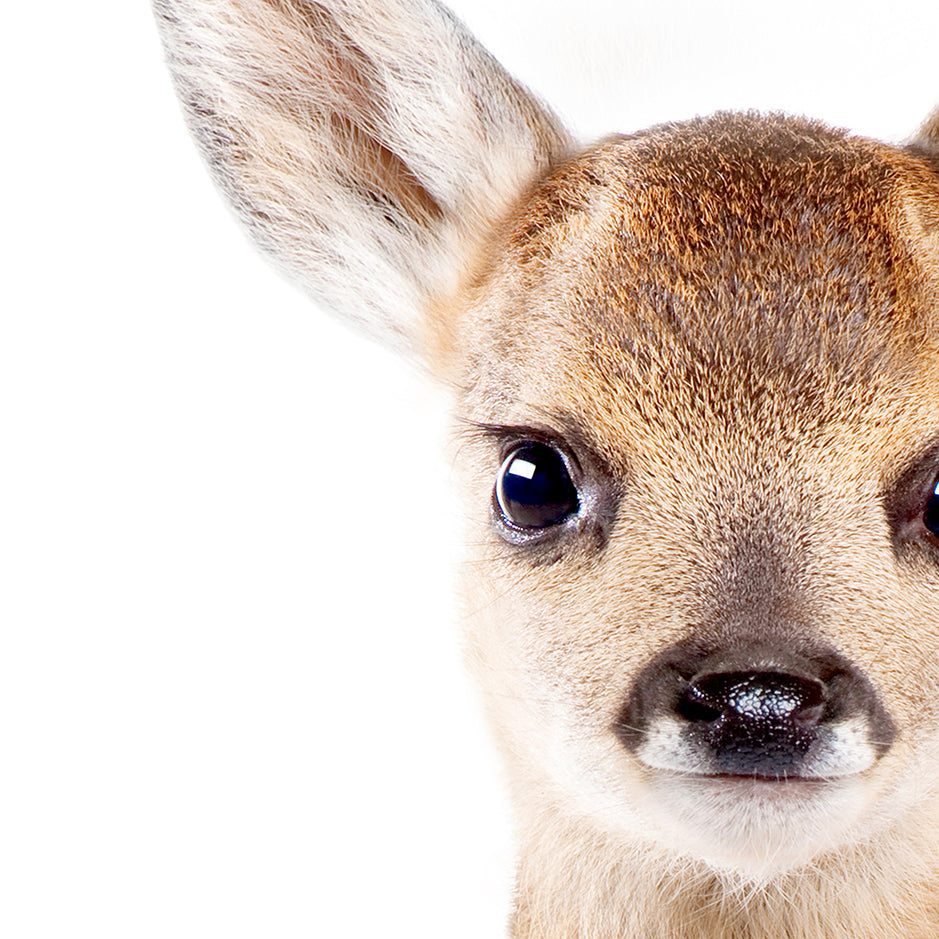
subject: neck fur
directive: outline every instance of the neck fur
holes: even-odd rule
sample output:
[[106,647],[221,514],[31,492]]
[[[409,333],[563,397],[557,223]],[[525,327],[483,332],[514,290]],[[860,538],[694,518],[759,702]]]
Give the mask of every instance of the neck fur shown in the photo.
[[917,838],[908,831],[892,831],[873,841],[821,857],[813,864],[762,883],[747,882],[737,874],[721,874],[694,860],[676,857],[648,844],[619,841],[579,821],[576,825],[543,818],[523,833],[523,852],[519,867],[513,939],[935,939],[939,934],[939,851],[935,842],[936,820],[919,819]]

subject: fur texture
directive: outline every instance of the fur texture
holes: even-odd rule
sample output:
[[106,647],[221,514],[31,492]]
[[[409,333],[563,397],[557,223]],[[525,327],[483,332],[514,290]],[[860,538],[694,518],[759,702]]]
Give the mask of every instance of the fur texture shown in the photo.
[[490,226],[531,178],[570,148],[569,140],[553,116],[501,70],[445,9],[432,2],[373,3],[357,0],[324,4],[303,0],[244,0],[212,4],[201,0],[155,0],[170,67],[194,135],[218,183],[260,246],[314,297],[399,349],[422,345],[420,314],[430,299],[452,294],[458,271]]
[[[316,295],[398,347],[418,349],[453,388],[462,428],[460,467],[472,527],[465,589],[469,652],[510,774],[520,842],[515,939],[716,939],[926,939],[939,934],[939,636],[932,613],[939,588],[939,539],[924,522],[939,476],[939,115],[905,149],[858,138],[815,122],[776,115],[724,114],[617,138],[577,151],[551,114],[507,75],[435,3],[283,0],[155,0],[169,58],[193,131],[223,188],[260,242]],[[825,750],[790,775],[715,771],[679,709],[623,726],[659,673],[679,679],[677,662],[717,660],[719,676],[818,668],[817,677],[786,676],[825,689]],[[521,445],[550,448],[565,467],[577,498],[548,525],[516,525],[493,487]]]
[[[558,169],[527,203],[467,317],[473,366],[462,409],[481,425],[542,426],[573,443],[582,470],[613,504],[564,537],[520,552],[490,542],[474,559],[489,572],[488,600],[473,603],[476,662],[511,770],[523,836],[517,936],[872,937],[936,935],[936,843],[937,639],[926,612],[939,585],[935,546],[911,525],[909,503],[938,472],[931,448],[939,417],[936,334],[939,182],[927,165],[906,153],[804,121],[748,115],[720,115],[605,143]],[[688,636],[730,648],[776,635],[783,645],[829,640],[864,666],[902,726],[900,738],[872,771],[803,796],[655,773],[609,741],[624,687],[660,649]],[[485,471],[499,460],[483,440],[477,465],[467,468],[468,501],[485,527]]]

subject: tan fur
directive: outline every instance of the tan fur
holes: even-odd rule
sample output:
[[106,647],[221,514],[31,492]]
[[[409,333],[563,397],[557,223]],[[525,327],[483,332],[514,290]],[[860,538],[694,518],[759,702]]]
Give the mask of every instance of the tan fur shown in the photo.
[[[939,936],[939,541],[921,521],[939,465],[939,115],[905,149],[851,136],[810,121],[774,115],[722,114],[603,141],[572,156],[570,142],[547,110],[514,84],[435,3],[156,0],[191,122],[225,188],[281,259],[296,257],[303,277],[312,263],[302,244],[310,236],[320,255],[310,289],[344,309],[349,270],[366,310],[378,303],[387,271],[403,285],[379,316],[378,331],[428,351],[430,366],[454,388],[460,426],[459,461],[471,529],[465,581],[468,652],[509,770],[520,848],[514,939],[922,939]],[[878,704],[840,746],[865,768],[776,782],[754,775],[664,771],[623,744],[618,728],[629,691],[662,651],[693,643],[726,653],[771,639],[780,648],[834,649],[867,681]],[[580,490],[577,517],[526,542],[500,527],[492,483],[514,440],[547,439],[569,450]],[[427,137],[443,100],[476,102],[449,127],[456,143]],[[285,89],[257,75],[273,43]],[[421,73],[413,42],[429,43],[439,72]],[[412,296],[422,317],[400,312],[401,293]],[[420,41],[393,24],[421,22]],[[342,215],[356,216],[355,225],[332,232]],[[367,246],[356,255],[357,225]]]

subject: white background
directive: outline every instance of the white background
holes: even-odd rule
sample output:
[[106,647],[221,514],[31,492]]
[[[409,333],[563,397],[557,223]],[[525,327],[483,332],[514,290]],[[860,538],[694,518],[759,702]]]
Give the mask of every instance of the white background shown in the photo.
[[[144,0],[101,0],[97,3],[12,3],[4,16],[0,403],[0,936],[19,937],[365,937],[498,937],[506,914],[512,862],[509,827],[492,755],[460,664],[457,608],[451,597],[459,515],[448,494],[452,460],[443,452],[446,405],[416,374],[312,308],[255,255],[214,192],[182,127]],[[725,107],[785,108],[893,140],[908,135],[939,97],[939,2],[711,2],[460,0],[457,10],[511,70],[546,97],[587,138]]]

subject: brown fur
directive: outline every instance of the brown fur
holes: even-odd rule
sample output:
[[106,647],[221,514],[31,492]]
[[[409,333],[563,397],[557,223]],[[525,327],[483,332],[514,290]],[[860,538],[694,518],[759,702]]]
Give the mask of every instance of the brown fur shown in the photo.
[[[534,192],[497,249],[463,316],[462,411],[474,423],[546,427],[569,440],[572,425],[601,472],[617,482],[615,515],[602,535],[587,530],[560,548],[522,556],[493,537],[479,551],[473,579],[484,565],[493,578],[485,596],[502,598],[496,623],[479,600],[472,649],[515,780],[527,852],[523,855],[516,936],[800,936],[936,936],[937,845],[912,850],[899,872],[875,848],[827,856],[805,871],[751,887],[657,855],[648,846],[575,821],[537,762],[544,697],[568,695],[574,723],[600,747],[630,676],[662,646],[692,631],[712,633],[728,643],[755,632],[806,633],[836,644],[869,672],[905,730],[879,771],[886,792],[909,767],[918,737],[932,735],[939,718],[938,636],[932,625],[933,599],[939,589],[939,549],[912,539],[895,549],[883,511],[908,468],[932,453],[939,424],[939,243],[939,180],[922,161],[903,151],[798,120],[748,115],[720,116],[608,142],[561,167]],[[489,475],[471,466],[470,503],[485,508]],[[934,803],[910,828],[935,824]],[[496,463],[498,456],[479,454],[479,467]]]
[[[422,0],[303,2],[299,0],[156,0],[170,54],[193,127],[226,191],[261,232],[259,239],[340,309],[375,320],[385,338],[426,351],[429,365],[455,389],[470,547],[465,582],[468,651],[508,768],[520,842],[514,939],[933,939],[939,935],[939,652],[939,540],[922,521],[939,469],[939,116],[905,149],[860,139],[809,120],[729,113],[606,140],[577,154],[551,114],[502,72],[443,9]],[[651,732],[627,723],[636,688],[666,654],[712,655],[778,672],[766,648],[843,665],[867,702],[863,722],[840,728],[843,766],[793,777],[660,765],[628,742]],[[577,510],[563,523],[519,535],[500,521],[492,484],[513,444],[549,440],[566,453],[578,490]],[[416,325],[395,309],[416,295],[423,317]]]

